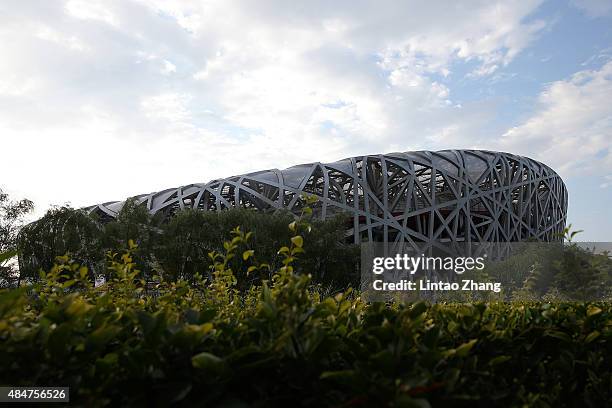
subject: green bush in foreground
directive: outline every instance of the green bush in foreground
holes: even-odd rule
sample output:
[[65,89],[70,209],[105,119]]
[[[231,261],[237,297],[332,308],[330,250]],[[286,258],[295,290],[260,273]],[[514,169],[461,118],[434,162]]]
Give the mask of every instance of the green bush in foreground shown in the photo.
[[298,221],[290,226],[294,236],[279,252],[283,260],[271,277],[245,291],[238,290],[231,260],[238,257],[245,262],[241,273],[270,275],[268,265],[257,262],[248,244],[252,236],[236,228],[222,253],[210,253],[214,268],[211,279],[195,278],[194,282],[157,280],[154,289],[142,279],[134,260],[134,244],[125,252],[108,254],[109,282],[94,289],[87,269],[64,257],[34,287],[0,291],[0,384],[13,386],[40,385],[71,386],[71,401],[84,406],[118,405],[163,406],[170,404],[210,406],[395,406],[399,407],[456,406],[604,406],[612,400],[612,377],[609,358],[612,353],[612,307],[607,303],[508,304],[504,303],[450,304],[366,304],[351,290],[332,297],[322,296],[308,275],[295,273],[292,263],[302,253],[304,224]]

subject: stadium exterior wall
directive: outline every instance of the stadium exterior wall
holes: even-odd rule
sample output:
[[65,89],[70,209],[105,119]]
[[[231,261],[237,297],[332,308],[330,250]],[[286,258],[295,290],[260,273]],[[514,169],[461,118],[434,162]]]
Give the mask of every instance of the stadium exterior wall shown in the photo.
[[[144,206],[153,214],[161,212],[169,216],[182,209],[191,208],[206,211],[219,211],[234,207],[252,208],[261,211],[284,209],[297,213],[301,207],[300,194],[315,194],[319,199],[314,209],[315,216],[324,219],[344,212],[352,218],[346,232],[348,239],[354,243],[375,242],[407,245],[422,251],[435,247],[450,247],[456,243],[487,242],[560,241],[560,235],[565,227],[568,196],[563,180],[549,167],[532,159],[507,153],[477,150],[443,150],[394,153],[353,157],[331,163],[311,163],[294,166],[283,170],[273,169],[220,179],[201,184],[193,184],[134,197],[137,203]],[[97,214],[103,219],[115,218],[125,202],[109,202],[86,208],[87,212]]]

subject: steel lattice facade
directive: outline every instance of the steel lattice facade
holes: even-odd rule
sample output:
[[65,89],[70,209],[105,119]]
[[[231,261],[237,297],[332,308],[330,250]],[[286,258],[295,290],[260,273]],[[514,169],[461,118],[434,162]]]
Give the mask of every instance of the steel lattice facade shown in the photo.
[[[152,214],[162,212],[169,216],[182,209],[191,208],[206,211],[219,211],[234,207],[252,208],[261,211],[284,209],[297,213],[301,208],[300,196],[305,193],[316,195],[319,199],[314,209],[315,216],[325,219],[339,213],[348,213],[353,220],[347,227],[347,238],[354,243],[371,242],[402,243],[421,250],[434,247],[451,247],[458,242],[517,242],[532,239],[540,241],[557,241],[566,224],[567,191],[561,178],[550,167],[531,159],[507,153],[476,150],[445,150],[441,151],[421,151],[352,157],[332,163],[313,163],[294,166],[284,170],[272,169],[213,181],[203,184],[193,184],[135,197],[137,204],[145,206]],[[87,211],[108,219],[116,216],[125,202],[111,202],[89,207]]]

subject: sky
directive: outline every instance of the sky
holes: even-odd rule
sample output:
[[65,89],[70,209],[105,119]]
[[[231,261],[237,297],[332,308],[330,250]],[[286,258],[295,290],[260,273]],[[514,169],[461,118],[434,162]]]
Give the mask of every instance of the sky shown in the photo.
[[295,1],[41,0],[0,1],[0,187],[16,199],[26,197],[36,202],[36,218],[53,205],[68,204],[79,207],[222,177],[316,161],[328,162],[356,155],[428,149],[491,149],[524,155],[548,164],[564,178],[569,191],[568,223],[583,231],[578,240],[612,241],[612,0],[524,1]]

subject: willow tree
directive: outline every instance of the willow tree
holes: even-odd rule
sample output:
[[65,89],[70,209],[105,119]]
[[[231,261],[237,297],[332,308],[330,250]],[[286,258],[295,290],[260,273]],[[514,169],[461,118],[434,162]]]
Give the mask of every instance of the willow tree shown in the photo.
[[57,256],[68,255],[80,264],[87,266],[93,277],[103,269],[105,255],[102,246],[102,227],[98,222],[83,211],[67,207],[57,207],[51,209],[40,219],[23,227],[19,234],[18,243],[20,276],[30,281],[37,281],[40,269],[48,271],[56,261]]

